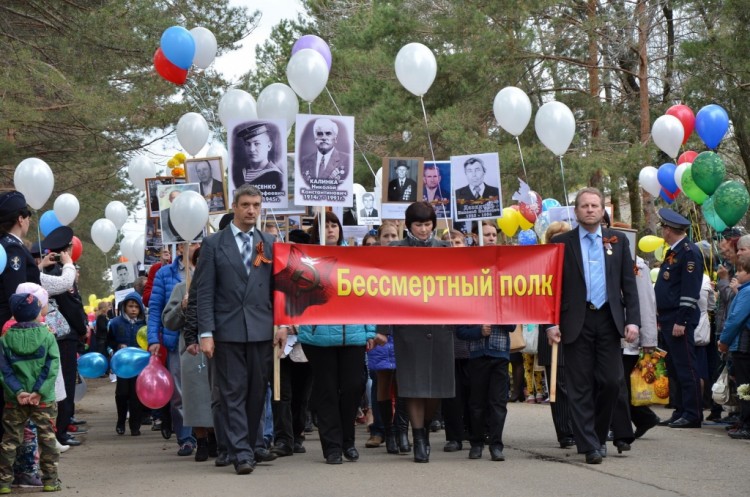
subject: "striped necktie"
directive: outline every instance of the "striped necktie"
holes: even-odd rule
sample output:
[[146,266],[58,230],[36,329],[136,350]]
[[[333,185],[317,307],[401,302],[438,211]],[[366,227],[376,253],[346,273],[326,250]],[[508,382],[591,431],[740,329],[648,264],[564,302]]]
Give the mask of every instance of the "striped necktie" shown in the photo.
[[590,283],[589,292],[590,301],[598,310],[603,305],[606,299],[604,268],[602,257],[602,250],[598,243],[598,239],[596,233],[588,233],[586,236],[590,242],[588,257]]
[[252,267],[252,231],[249,233],[241,232],[237,233],[243,242],[241,254],[243,259],[243,262],[246,268],[247,273],[249,274]]

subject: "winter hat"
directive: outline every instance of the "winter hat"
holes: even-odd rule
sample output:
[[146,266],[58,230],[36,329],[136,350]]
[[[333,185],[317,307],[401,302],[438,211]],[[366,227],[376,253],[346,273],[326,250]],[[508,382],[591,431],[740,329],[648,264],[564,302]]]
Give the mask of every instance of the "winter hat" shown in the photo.
[[49,296],[47,290],[35,283],[27,282],[19,284],[16,290],[16,293],[21,294],[29,293],[34,295],[40,302],[42,308],[48,304]]
[[42,306],[39,300],[33,294],[27,293],[15,293],[10,298],[10,308],[17,322],[21,323],[34,321],[40,313]]

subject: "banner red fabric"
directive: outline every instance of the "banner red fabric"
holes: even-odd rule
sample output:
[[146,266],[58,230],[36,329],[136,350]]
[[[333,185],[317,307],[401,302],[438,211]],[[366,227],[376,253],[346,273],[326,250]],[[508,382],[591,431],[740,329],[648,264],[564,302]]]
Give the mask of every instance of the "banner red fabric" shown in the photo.
[[504,324],[528,324],[558,323],[563,251],[562,245],[473,247],[467,248],[358,247],[332,247],[276,243],[274,247],[274,273],[275,277],[274,316],[276,323],[297,324],[464,324],[481,323]]

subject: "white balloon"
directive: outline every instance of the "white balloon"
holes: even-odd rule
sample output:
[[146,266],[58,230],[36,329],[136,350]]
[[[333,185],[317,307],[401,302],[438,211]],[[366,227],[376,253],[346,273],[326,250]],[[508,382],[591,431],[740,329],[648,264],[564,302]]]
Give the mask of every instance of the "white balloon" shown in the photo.
[[228,163],[228,153],[226,149],[222,143],[215,139],[206,152],[206,157],[222,157],[222,169],[223,167],[222,175],[223,177],[223,172],[226,168]]
[[133,244],[136,237],[132,235],[126,235],[120,242],[120,252],[121,256],[125,257],[129,261],[134,262],[133,253]]
[[258,97],[257,104],[257,113],[259,119],[286,119],[288,132],[290,131],[295,122],[299,109],[299,101],[294,91],[288,86],[282,83],[273,83],[262,90]]
[[132,184],[140,191],[145,191],[145,179],[155,177],[156,175],[156,167],[150,160],[143,156],[135,156],[130,160],[128,170],[129,178]]
[[257,119],[256,101],[248,92],[238,89],[230,89],[225,92],[220,101],[218,109],[219,117],[225,128],[230,121],[239,120],[252,120]]
[[658,170],[652,166],[647,166],[642,168],[639,174],[639,182],[642,188],[653,196],[658,197],[661,190],[661,186],[658,180]]
[[495,117],[501,127],[510,134],[517,137],[524,131],[530,121],[532,109],[530,99],[524,91],[516,87],[506,87],[496,94],[493,105],[493,109]]
[[145,234],[141,233],[136,237],[132,243],[132,250],[133,260],[139,262],[143,263],[145,259]]
[[185,240],[192,241],[198,236],[206,225],[209,214],[208,205],[204,197],[195,191],[185,191],[178,196],[172,203],[170,207],[170,220],[177,233]]
[[424,45],[419,43],[409,43],[401,48],[398,53],[395,60],[395,69],[398,80],[407,90],[417,96],[423,96],[428,91],[435,79],[437,71],[437,64],[436,59],[432,51]]
[[692,163],[686,162],[677,166],[674,176],[676,182],[680,190],[683,190],[682,183],[682,177],[685,171]]
[[105,207],[105,218],[113,222],[117,230],[121,229],[127,220],[128,216],[128,212],[126,206],[122,202],[118,201],[112,201]]
[[287,66],[287,78],[292,89],[306,102],[312,102],[317,98],[326,86],[329,74],[328,64],[322,55],[313,49],[303,49],[292,55]]
[[192,64],[199,68],[204,69],[211,65],[215,58],[217,50],[217,40],[211,31],[202,27],[194,27],[190,32],[195,42],[195,53]]
[[375,183],[376,187],[382,187],[382,178],[383,172],[382,167],[376,171],[375,178]]
[[676,158],[683,140],[684,134],[684,129],[679,119],[671,115],[663,115],[656,119],[652,127],[652,137],[655,144],[671,158]]
[[354,195],[361,199],[361,197],[366,191],[364,187],[360,184],[354,182],[352,190]]
[[200,113],[190,112],[183,115],[179,120],[177,124],[176,131],[177,137],[180,144],[190,155],[195,156],[201,150],[208,140],[209,134],[209,129],[208,124],[205,119]]
[[49,198],[54,188],[54,177],[51,169],[47,163],[40,159],[36,158],[27,158],[17,165],[14,175],[14,181],[15,189],[24,195],[28,205],[37,210],[41,208]]
[[102,252],[106,253],[112,248],[116,241],[118,231],[114,224],[108,219],[101,218],[94,222],[91,228],[91,235],[92,239],[96,245]]
[[56,198],[53,207],[55,215],[62,225],[67,225],[74,221],[78,214],[80,209],[79,202],[75,196],[69,193],[63,193]]
[[552,101],[542,105],[537,112],[535,118],[535,130],[537,135],[542,143],[557,156],[563,156],[568,149],[572,141],[575,134],[575,119],[572,112],[567,105],[556,101]]

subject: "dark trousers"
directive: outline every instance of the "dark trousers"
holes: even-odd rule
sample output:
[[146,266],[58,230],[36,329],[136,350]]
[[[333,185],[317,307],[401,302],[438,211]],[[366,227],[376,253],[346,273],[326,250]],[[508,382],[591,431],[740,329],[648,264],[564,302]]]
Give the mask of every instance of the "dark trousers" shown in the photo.
[[684,335],[680,337],[674,337],[672,333],[674,321],[667,321],[659,323],[665,347],[668,353],[666,359],[670,382],[675,382],[675,390],[670,389],[670,403],[675,409],[672,415],[673,420],[684,418],[691,422],[702,421],[702,399],[700,389],[700,379],[695,367],[694,324],[687,324]]
[[446,398],[442,400],[442,412],[445,425],[445,435],[446,441],[452,441],[461,442],[464,438],[467,423],[470,419],[470,413],[468,405],[470,388],[472,379],[469,374],[468,367],[469,359],[457,359],[454,361],[455,383],[455,397],[451,398]]
[[124,426],[126,417],[129,411],[129,427],[131,431],[139,430],[143,416],[143,406],[137,396],[136,387],[137,376],[134,378],[117,378],[115,397],[117,412],[117,426]]
[[639,355],[629,355],[623,354],[622,358],[624,375],[624,386],[621,387],[617,405],[613,414],[612,425],[615,440],[622,440],[626,442],[631,443],[634,439],[632,427],[633,425],[637,428],[652,426],[658,421],[658,416],[653,412],[649,406],[633,406],[631,402],[631,390],[630,375],[639,359]]
[[240,343],[226,342],[217,342],[214,355],[215,367],[215,378],[223,403],[226,426],[227,451],[230,461],[254,461],[254,449],[262,416],[264,412],[269,373],[271,369],[273,348],[270,341]]
[[74,413],[74,405],[75,387],[77,371],[77,362],[76,358],[78,340],[61,340],[57,342],[60,353],[60,360],[66,393],[66,398],[62,401],[58,403],[58,410],[56,426],[57,436],[60,441],[64,441],[68,436],[67,428]]
[[[556,386],[556,398],[555,402],[551,402],[551,413],[555,429],[558,442],[568,439],[574,438],[565,373],[565,367],[558,365],[557,369]],[[551,379],[551,366],[545,366],[546,377]],[[562,347],[558,347],[558,351],[562,351]],[[541,336],[540,339],[545,339]]]
[[469,394],[469,406],[471,418],[471,446],[484,446],[485,431],[488,430],[490,447],[496,447],[503,448],[502,435],[507,413],[508,392],[509,388],[508,359],[484,356],[470,359],[467,364],[468,373],[472,380],[471,390]]
[[578,337],[572,343],[564,345],[564,350],[566,369],[566,381],[573,429],[579,454],[599,450],[606,440],[623,376],[620,342],[621,336],[617,330],[608,305],[598,310],[591,310],[587,308],[583,326]]
[[303,350],[310,364],[313,380],[311,399],[312,406],[318,417],[318,428],[324,457],[334,453],[340,453],[345,449],[354,446],[355,435],[354,422],[363,392],[362,376],[365,360],[365,346],[347,346],[321,347],[303,344]]
[[218,382],[216,379],[216,360],[213,358],[208,361],[208,377],[211,390],[211,406],[214,432],[217,442],[217,449],[219,453],[228,454],[228,444],[226,430],[226,412]]
[[[371,381],[370,392],[371,406],[370,406],[373,418],[373,422],[369,427],[369,432],[371,437],[378,436],[385,438],[385,426],[383,421],[383,417],[380,412],[377,394],[378,386],[377,371],[368,369],[368,375]],[[392,422],[392,414],[391,416],[391,424]]]
[[289,447],[293,447],[294,442],[302,442],[304,438],[304,429],[306,413],[312,382],[309,363],[294,362],[289,358],[280,360],[280,400],[272,402],[275,445],[285,444]]
[[[736,352],[732,352],[731,354],[735,377],[736,385],[746,384],[750,383],[750,353]],[[747,430],[750,430],[750,401],[740,400],[740,419],[741,427]]]

